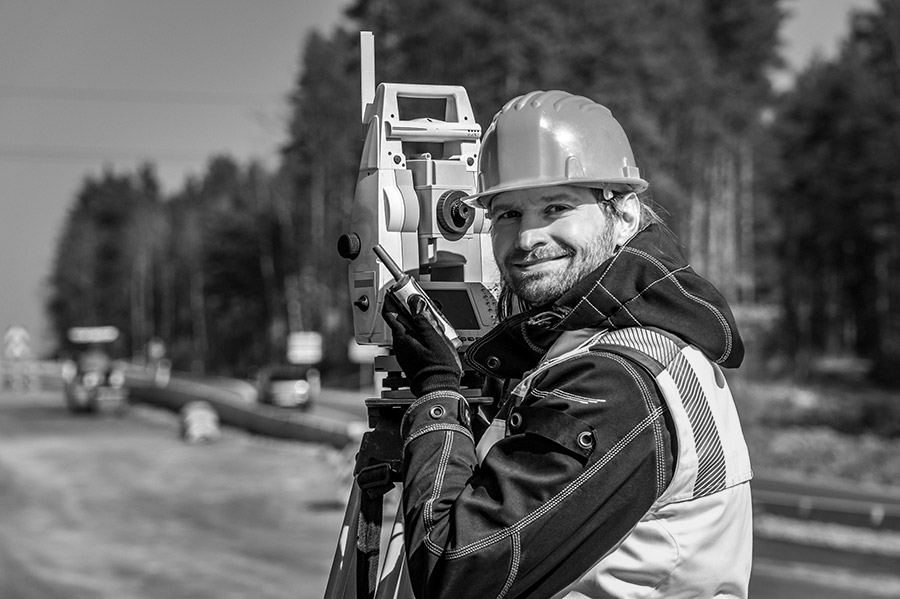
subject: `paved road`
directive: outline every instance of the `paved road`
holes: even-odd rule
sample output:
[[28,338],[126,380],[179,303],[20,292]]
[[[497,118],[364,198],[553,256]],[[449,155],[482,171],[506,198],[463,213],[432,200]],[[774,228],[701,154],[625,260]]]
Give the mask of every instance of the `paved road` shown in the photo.
[[[148,419],[149,408],[116,419],[68,416],[59,391],[32,396],[0,395],[0,504],[5,506],[0,526],[0,597],[7,599],[117,597],[128,587],[130,597],[164,599],[190,588],[192,597],[232,597],[236,589],[219,586],[234,573],[236,562],[249,572],[267,572],[271,580],[256,596],[316,598],[324,588],[341,512],[333,503],[341,491],[333,470],[347,466],[339,455],[301,444],[230,434],[218,445],[201,450],[186,448],[177,440],[177,426],[171,414]],[[755,540],[754,574],[750,584],[753,599],[871,599],[900,597],[897,558],[864,554],[839,548],[825,549],[759,536]],[[364,419],[366,393],[326,390],[318,411],[346,421]],[[102,512],[73,511],[111,498]],[[267,508],[260,514],[251,506],[261,500]],[[157,545],[163,537],[173,540],[164,550]],[[160,563],[172,563],[163,580]],[[41,535],[23,535],[23,530],[45,530]],[[114,517],[120,509],[130,517],[120,521]],[[209,502],[212,490],[224,500]],[[174,564],[193,562],[181,571]],[[57,564],[55,568],[39,567],[41,563]]]
[[31,567],[20,559],[6,543],[0,543],[0,596],[6,599],[76,599],[78,595],[78,589],[63,589],[55,585],[47,583],[34,573]]
[[754,563],[750,586],[750,599],[895,599],[900,597],[900,578],[897,573],[898,558],[863,554],[837,549],[816,548],[792,543],[762,539],[757,536],[754,540]]
[[177,418],[172,413],[138,405],[123,414],[71,415],[66,410],[61,391],[31,395],[0,394],[0,599],[321,599],[344,510],[337,499],[343,490],[335,476],[340,456],[320,446],[261,438],[229,428],[215,445],[187,445],[179,439]]

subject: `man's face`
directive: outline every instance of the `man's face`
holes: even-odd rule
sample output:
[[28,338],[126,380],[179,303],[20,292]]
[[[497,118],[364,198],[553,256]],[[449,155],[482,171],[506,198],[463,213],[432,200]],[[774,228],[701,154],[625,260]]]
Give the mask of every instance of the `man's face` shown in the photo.
[[594,270],[613,253],[616,221],[605,214],[590,189],[564,185],[505,192],[499,194],[491,201],[489,211],[494,255],[504,280],[518,297],[533,306],[549,304],[558,298],[582,278]]

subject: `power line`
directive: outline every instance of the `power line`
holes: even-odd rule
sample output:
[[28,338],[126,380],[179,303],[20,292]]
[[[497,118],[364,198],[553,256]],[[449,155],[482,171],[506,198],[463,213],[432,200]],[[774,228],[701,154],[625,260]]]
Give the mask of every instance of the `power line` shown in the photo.
[[59,101],[165,104],[179,104],[209,106],[230,106],[256,108],[262,103],[268,103],[283,99],[281,95],[246,92],[221,92],[201,90],[153,90],[68,87],[51,86],[0,85],[0,98]]
[[98,148],[25,145],[9,146],[0,145],[0,160],[12,162],[98,162],[118,160],[130,160],[151,162],[182,163],[194,163],[206,161],[217,153],[211,152],[206,154],[178,152],[174,150],[130,148]]

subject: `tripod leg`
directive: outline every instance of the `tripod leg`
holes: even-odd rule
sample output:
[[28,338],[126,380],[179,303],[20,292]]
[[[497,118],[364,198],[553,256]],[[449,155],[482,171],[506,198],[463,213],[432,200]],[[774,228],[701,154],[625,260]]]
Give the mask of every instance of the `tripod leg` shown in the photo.
[[[378,584],[375,599],[415,599],[409,581],[403,535],[403,521],[398,498],[397,502],[391,502],[395,512],[392,526],[386,540],[386,548],[382,551],[383,558],[379,573]],[[400,496],[400,486],[389,494],[384,498],[386,499]],[[388,531],[387,526],[383,530]]]
[[324,599],[356,599],[356,568],[358,524],[361,500],[361,491],[355,481],[352,486],[337,546],[325,592]]

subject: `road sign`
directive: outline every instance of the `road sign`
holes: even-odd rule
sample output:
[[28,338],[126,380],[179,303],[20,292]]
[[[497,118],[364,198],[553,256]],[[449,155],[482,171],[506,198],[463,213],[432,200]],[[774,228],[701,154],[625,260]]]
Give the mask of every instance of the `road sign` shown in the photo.
[[99,343],[109,343],[114,341],[119,337],[119,332],[117,328],[113,326],[99,326],[95,327],[76,327],[70,328],[67,332],[67,336],[70,342],[78,344]]
[[30,345],[30,335],[24,327],[14,325],[8,327],[4,335],[4,358],[12,360],[17,360],[29,358],[31,354]]
[[287,361],[294,364],[314,364],[320,362],[322,358],[322,337],[320,333],[316,332],[293,332],[289,334],[287,342]]

